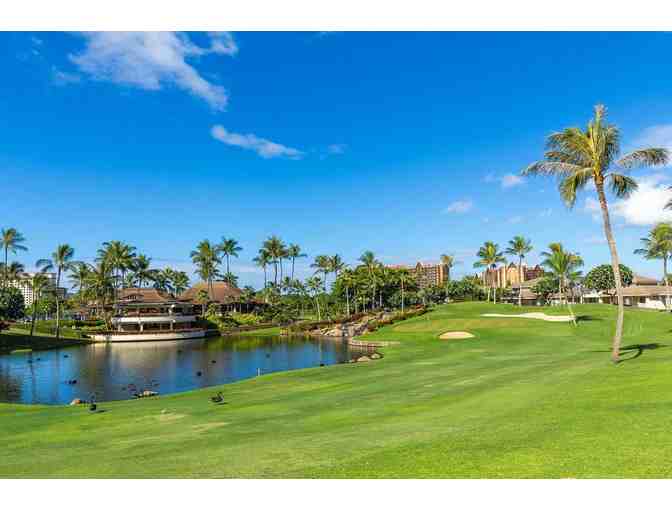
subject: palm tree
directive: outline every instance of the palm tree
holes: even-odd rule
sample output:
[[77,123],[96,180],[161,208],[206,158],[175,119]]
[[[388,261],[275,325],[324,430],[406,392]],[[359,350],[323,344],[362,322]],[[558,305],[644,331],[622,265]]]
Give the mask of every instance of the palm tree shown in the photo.
[[662,259],[663,263],[663,273],[667,294],[665,301],[666,310],[670,310],[669,281],[667,267],[668,261],[672,255],[672,224],[668,223],[659,223],[652,228],[648,237],[640,239],[645,248],[637,249],[633,252],[643,256],[647,259]]
[[623,326],[624,307],[618,254],[611,226],[605,190],[605,183],[616,197],[625,198],[637,189],[637,182],[626,174],[631,169],[668,164],[669,156],[668,150],[661,148],[646,148],[633,151],[617,159],[620,152],[620,131],[617,126],[606,123],[606,108],[602,105],[596,105],[594,111],[594,117],[589,122],[585,130],[578,127],[567,128],[561,131],[550,135],[547,140],[547,151],[542,160],[532,164],[523,171],[523,175],[547,175],[560,177],[559,191],[562,198],[568,207],[574,207],[577,192],[581,190],[590,182],[594,185],[602,212],[604,233],[609,246],[618,302],[618,312],[611,357],[616,364],[619,360]]
[[258,251],[258,256],[253,259],[253,261],[258,267],[262,267],[264,274],[264,288],[266,288],[268,284],[267,279],[267,267],[272,261],[271,257],[267,251],[263,248]]
[[99,249],[97,260],[107,262],[114,274],[115,280],[115,298],[118,298],[118,290],[124,287],[126,283],[126,271],[132,270],[135,259],[135,247],[126,244],[120,241],[112,241],[103,243],[103,248]]
[[287,250],[287,255],[291,260],[291,278],[293,281],[294,277],[295,261],[298,258],[302,258],[307,257],[308,254],[302,253],[300,246],[297,244],[290,244]]
[[286,257],[287,251],[284,244],[281,239],[276,236],[272,236],[264,242],[262,249],[267,252],[274,266],[274,283],[277,287],[278,281],[278,264],[280,264],[280,270],[282,273],[282,259]]
[[25,271],[25,267],[21,262],[12,261],[7,267],[4,263],[0,263],[0,269],[2,273],[5,277],[8,282],[17,281]]
[[84,292],[87,297],[95,301],[99,311],[98,316],[104,319],[108,328],[110,328],[109,316],[106,311],[108,301],[114,299],[116,291],[114,271],[110,263],[105,260],[99,260],[96,265],[90,267],[85,282]]
[[350,315],[350,289],[354,286],[355,282],[355,276],[352,270],[348,269],[343,269],[345,270],[341,271],[337,278],[345,290],[346,298],[346,313],[349,318]]
[[316,306],[316,310],[319,322],[321,320],[321,316],[319,300],[318,296],[321,290],[323,284],[321,280],[318,276],[314,276],[307,279],[305,284],[308,291],[311,292]]
[[397,271],[397,278],[400,284],[401,292],[401,310],[403,315],[405,308],[405,286],[408,284],[413,282],[413,278],[410,272],[406,269],[401,269]]
[[230,268],[229,261],[231,256],[238,258],[238,254],[243,248],[239,246],[238,241],[232,238],[228,239],[226,238],[222,238],[222,243],[218,246],[220,247],[220,251],[226,258],[226,274],[230,273]]
[[[499,249],[499,245],[491,241],[487,241],[477,252],[477,257],[480,259],[474,264],[474,268],[483,267],[486,269],[484,273],[484,281],[487,274],[488,269],[495,270],[498,263],[503,263],[507,260],[503,257],[503,253]],[[493,277],[491,286],[493,291],[493,303],[496,303],[496,282]],[[488,301],[490,289],[488,289]]]
[[182,271],[174,271],[172,278],[172,288],[174,292],[175,297],[179,297],[183,293],[186,291],[189,286],[189,278],[186,272]]
[[3,286],[7,286],[8,282],[8,253],[16,254],[19,251],[27,251],[27,247],[26,247],[20,243],[26,242],[24,236],[14,228],[3,229],[0,232],[1,244],[4,251],[4,273]]
[[152,259],[142,254],[135,257],[131,263],[132,279],[138,287],[142,288],[148,282],[153,280],[156,275],[157,271],[150,269],[151,261]]
[[374,273],[374,269],[380,265],[380,262],[376,259],[374,254],[370,251],[365,251],[358,259],[366,269],[368,273],[370,282],[372,286],[372,301],[371,299],[372,310],[375,306],[375,301],[376,289]]
[[581,274],[577,269],[583,265],[583,260],[578,254],[565,251],[561,243],[551,243],[549,246],[549,252],[542,252],[541,254],[544,258],[541,264],[548,269],[554,276],[558,278],[558,290],[561,304],[564,299],[566,303],[574,324],[576,323],[571,305],[570,300],[565,298],[565,291],[569,282],[576,279]]
[[522,293],[523,273],[522,264],[526,254],[532,251],[533,248],[530,240],[525,238],[522,236],[516,236],[511,240],[509,242],[509,246],[505,251],[506,254],[518,257],[519,290],[518,302],[519,306],[522,306]]
[[57,245],[56,251],[52,253],[51,259],[41,259],[36,262],[36,266],[44,272],[51,271],[56,271],[57,276],[56,279],[56,340],[58,341],[60,337],[60,297],[59,293],[61,277],[63,273],[68,272],[75,267],[77,263],[71,259],[74,257],[74,249],[67,244]]
[[324,288],[324,292],[327,293],[327,279],[328,273],[332,271],[331,258],[326,255],[317,255],[314,260],[310,267],[314,268],[316,273],[320,273],[320,272],[324,274],[324,282],[323,280]]
[[446,282],[450,282],[450,272],[451,270],[457,263],[453,255],[442,254],[440,257],[441,264],[445,266],[447,269]]
[[28,282],[29,287],[33,293],[33,298],[31,318],[31,322],[30,337],[32,338],[34,335],[35,321],[36,323],[37,308],[41,299],[43,291],[49,285],[49,278],[43,273],[35,273]]
[[190,257],[197,268],[196,273],[208,286],[209,298],[212,299],[213,293],[213,280],[220,275],[218,267],[221,263],[219,247],[211,243],[207,239],[200,242],[197,246],[196,250],[190,253]]

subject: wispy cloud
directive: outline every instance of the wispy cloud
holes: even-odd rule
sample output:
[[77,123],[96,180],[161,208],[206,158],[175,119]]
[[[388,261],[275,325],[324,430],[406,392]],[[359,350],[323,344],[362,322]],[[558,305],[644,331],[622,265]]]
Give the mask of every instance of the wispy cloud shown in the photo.
[[[672,221],[672,211],[665,209],[665,205],[672,199],[672,191],[670,191],[668,178],[662,174],[655,174],[638,180],[639,187],[629,198],[612,202],[609,207],[611,213],[615,218],[623,220],[626,225],[647,226],[663,221]],[[598,222],[602,222],[601,209],[598,201],[592,197],[587,197],[584,203],[584,211],[590,213],[594,220]]]
[[636,148],[647,147],[653,147],[666,148],[672,151],[672,124],[663,124],[651,126],[643,130],[641,134],[635,139],[634,144]]
[[473,204],[472,200],[468,199],[466,200],[462,200],[453,202],[448,205],[443,211],[443,213],[448,214],[454,213],[457,214],[462,214],[468,212],[473,209]]
[[160,90],[165,84],[173,85],[205,101],[216,110],[224,110],[228,101],[228,94],[224,88],[205,79],[187,60],[209,54],[215,54],[232,56],[238,52],[238,48],[231,34],[226,32],[209,32],[207,36],[209,41],[209,47],[202,47],[193,43],[186,34],[173,32],[91,32],[82,34],[86,42],[86,46],[82,52],[70,55],[70,59],[81,71],[97,80],[132,86],[147,90]]
[[513,224],[517,224],[522,222],[523,218],[522,216],[518,215],[514,216],[513,216],[508,219],[508,223]]
[[539,217],[544,218],[549,217],[552,215],[552,211],[553,212],[551,208],[546,208],[539,213]]
[[510,173],[499,176],[493,173],[488,173],[483,177],[483,181],[487,183],[493,183],[498,182],[503,190],[505,189],[521,185],[525,182],[524,178],[518,175]]
[[260,138],[253,134],[241,134],[230,132],[220,125],[214,125],[211,130],[211,136],[215,139],[227,145],[234,146],[253,151],[263,158],[267,159],[279,157],[286,157],[292,159],[301,159],[305,154],[300,150],[276,143],[266,139]]
[[329,154],[336,155],[343,154],[346,150],[348,145],[344,144],[332,144],[327,147],[327,151]]
[[81,76],[77,74],[63,71],[55,67],[52,67],[51,76],[51,80],[54,85],[62,86],[81,82]]

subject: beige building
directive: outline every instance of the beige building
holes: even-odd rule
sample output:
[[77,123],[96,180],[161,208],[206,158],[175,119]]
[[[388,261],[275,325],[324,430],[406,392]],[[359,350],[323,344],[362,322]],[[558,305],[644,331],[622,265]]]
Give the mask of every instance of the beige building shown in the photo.
[[[520,275],[518,265],[512,262],[507,265],[503,265],[494,269],[490,268],[486,269],[480,276],[486,286],[492,287],[505,288],[519,285],[520,281]],[[523,263],[522,268],[522,272],[523,282],[529,281],[541,277],[544,273],[542,268],[538,265],[530,267]]]
[[450,271],[447,265],[439,263],[427,262],[429,263],[418,262],[415,266],[403,265],[391,265],[386,267],[394,269],[407,269],[414,277],[419,288],[424,288],[434,286],[443,286],[450,278]]

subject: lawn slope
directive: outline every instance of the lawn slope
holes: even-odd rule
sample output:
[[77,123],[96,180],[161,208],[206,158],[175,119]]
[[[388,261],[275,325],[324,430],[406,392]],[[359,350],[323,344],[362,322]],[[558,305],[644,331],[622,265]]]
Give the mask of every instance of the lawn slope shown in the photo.
[[[426,315],[384,328],[366,337],[401,342],[384,350],[384,360],[272,374],[220,387],[228,403],[216,406],[208,400],[214,389],[136,401],[102,403],[103,413],[90,414],[85,407],[0,405],[0,477],[391,477],[672,477],[672,444],[669,440],[672,409],[672,318],[664,313],[633,310],[626,311],[625,356],[630,359],[616,366],[609,364],[609,348],[616,308],[604,305],[577,306],[577,314],[584,317],[577,326],[518,318],[485,318],[481,313],[519,313],[513,306],[467,303],[442,306]],[[447,331],[468,331],[476,337],[462,340],[439,340],[439,335]],[[563,314],[563,309],[543,309],[546,313]]]

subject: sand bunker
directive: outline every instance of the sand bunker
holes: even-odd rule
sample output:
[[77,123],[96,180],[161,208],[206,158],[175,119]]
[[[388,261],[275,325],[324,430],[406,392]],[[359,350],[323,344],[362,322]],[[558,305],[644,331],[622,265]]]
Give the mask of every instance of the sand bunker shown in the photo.
[[455,331],[453,332],[448,332],[441,334],[439,338],[444,340],[449,339],[459,339],[474,338],[474,335],[470,333],[462,331]]
[[550,316],[544,313],[538,312],[530,312],[532,313],[516,314],[496,314],[492,313],[486,314],[482,314],[482,316],[487,317],[494,317],[517,318],[528,318],[542,320],[552,322],[571,322],[574,320],[572,316],[567,315],[559,316]]

